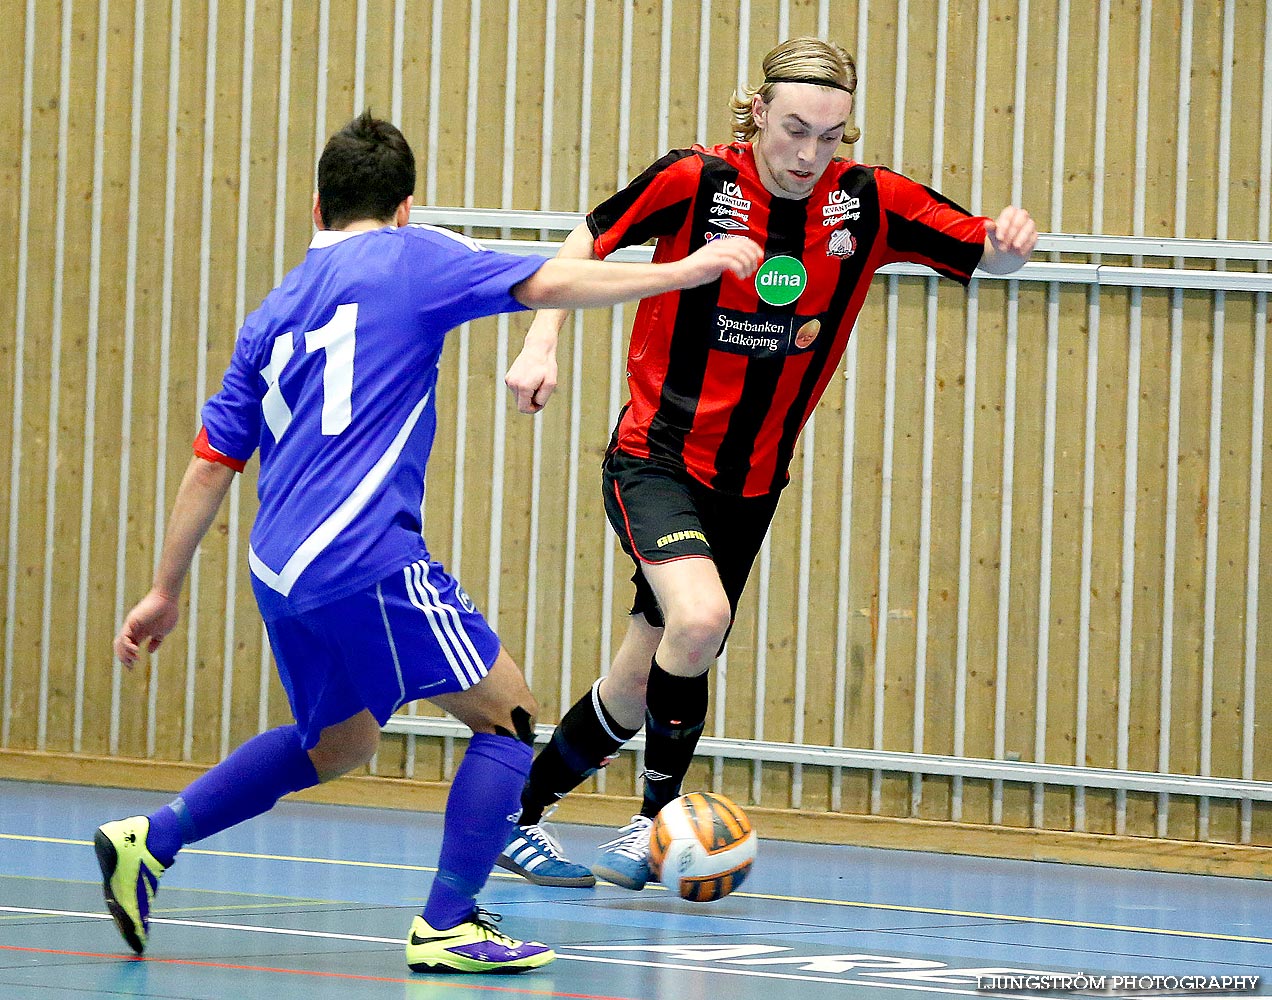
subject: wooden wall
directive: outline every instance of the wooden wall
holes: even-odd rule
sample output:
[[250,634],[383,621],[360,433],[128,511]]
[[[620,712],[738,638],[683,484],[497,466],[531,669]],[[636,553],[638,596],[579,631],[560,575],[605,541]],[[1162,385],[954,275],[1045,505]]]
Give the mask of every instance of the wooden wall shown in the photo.
[[[250,469],[202,546],[185,623],[143,669],[112,668],[109,646],[118,619],[148,585],[162,523],[187,459],[201,400],[214,391],[241,318],[305,252],[315,159],[326,136],[364,106],[397,119],[419,155],[418,203],[571,211],[590,207],[670,146],[728,139],[727,96],[782,36],[827,31],[859,57],[858,159],[887,163],[990,215],[1013,200],[1030,208],[1043,231],[1268,240],[1268,4],[1063,3],[1013,2],[753,2],[748,5],[561,0],[553,8],[453,2],[6,2],[13,54],[0,67],[0,405],[5,638],[2,751],[210,764],[261,727],[288,719],[252,600],[244,556],[255,496]],[[974,294],[909,278],[879,283],[859,322],[853,366],[828,389],[778,512],[765,562],[745,598],[727,657],[727,708],[708,723],[714,735],[1272,780],[1272,736],[1253,720],[1272,709],[1272,541],[1249,547],[1254,473],[1268,465],[1268,398],[1256,391],[1266,319],[1265,294],[1119,289],[1099,292],[1094,311],[1085,288],[982,281]],[[427,538],[491,614],[553,721],[595,678],[621,636],[630,588],[599,503],[597,467],[617,405],[628,312],[595,311],[562,338],[559,396],[535,422],[514,413],[500,381],[528,320],[485,321],[454,337],[443,366],[439,441],[430,475]],[[693,775],[749,803],[804,810],[1272,845],[1272,810],[1247,803],[1016,786],[726,761]],[[448,776],[456,750],[444,742],[387,735],[373,771],[427,782]],[[1096,390],[1088,607],[1082,602],[1086,426],[1089,389]],[[935,316],[929,513],[923,500],[928,317]],[[964,454],[973,448],[967,576],[959,580]],[[889,324],[895,349],[894,434],[885,441]],[[601,789],[630,795],[634,763],[613,766]],[[846,512],[851,518],[846,560],[837,544]],[[1222,434],[1211,435],[1217,381]],[[801,544],[809,599],[800,602]]]

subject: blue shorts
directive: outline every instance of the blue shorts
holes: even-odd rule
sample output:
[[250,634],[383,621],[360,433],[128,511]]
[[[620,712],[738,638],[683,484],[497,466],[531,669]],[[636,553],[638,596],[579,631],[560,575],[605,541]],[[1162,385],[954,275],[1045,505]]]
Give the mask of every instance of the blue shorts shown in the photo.
[[458,582],[438,563],[420,559],[361,592],[301,614],[266,623],[280,678],[288,698],[306,750],[317,744],[322,730],[367,709],[382,726],[399,706],[418,699],[467,689],[482,680],[500,652],[500,641]]

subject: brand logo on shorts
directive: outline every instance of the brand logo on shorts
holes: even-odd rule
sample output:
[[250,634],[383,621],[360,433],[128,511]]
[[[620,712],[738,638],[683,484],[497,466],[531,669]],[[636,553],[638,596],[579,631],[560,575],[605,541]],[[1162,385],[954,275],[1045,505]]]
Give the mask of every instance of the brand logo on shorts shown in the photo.
[[705,545],[707,541],[706,537],[701,531],[693,530],[681,530],[663,536],[656,541],[656,546],[660,548],[665,547],[676,542],[691,539],[696,539],[702,541]]
[[802,294],[805,289],[808,278],[806,270],[801,261],[789,255],[779,255],[766,260],[756,272],[755,285],[760,298],[769,305],[784,306],[796,301]]

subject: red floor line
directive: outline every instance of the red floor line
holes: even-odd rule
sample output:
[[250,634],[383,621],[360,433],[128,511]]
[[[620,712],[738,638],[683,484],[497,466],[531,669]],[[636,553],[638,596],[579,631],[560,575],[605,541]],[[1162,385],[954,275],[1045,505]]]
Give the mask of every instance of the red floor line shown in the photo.
[[184,959],[135,957],[101,953],[4,945],[0,945],[0,950],[17,952],[116,960],[141,963],[175,965],[190,967],[292,975],[399,984],[421,984],[531,996],[562,998],[566,1000],[631,1000],[605,995],[514,988],[472,983],[472,974],[464,976],[463,980],[430,978],[426,976],[398,977],[387,977],[262,966],[241,965]]

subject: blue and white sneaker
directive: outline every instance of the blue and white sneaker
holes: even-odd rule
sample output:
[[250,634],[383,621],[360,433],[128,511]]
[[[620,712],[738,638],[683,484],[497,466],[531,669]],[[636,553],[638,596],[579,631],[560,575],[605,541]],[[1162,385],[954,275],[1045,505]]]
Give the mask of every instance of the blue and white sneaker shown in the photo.
[[634,891],[643,890],[650,877],[650,833],[653,821],[648,817],[637,815],[619,831],[619,836],[599,848],[598,859],[591,869],[594,875],[606,881]]
[[540,823],[516,827],[513,838],[495,862],[498,866],[521,876],[536,885],[555,887],[592,887],[597,880],[586,866],[571,862],[564,854],[557,839]]

